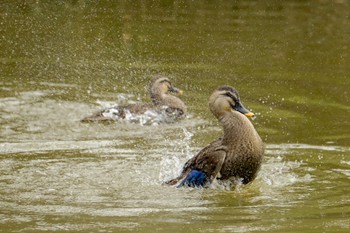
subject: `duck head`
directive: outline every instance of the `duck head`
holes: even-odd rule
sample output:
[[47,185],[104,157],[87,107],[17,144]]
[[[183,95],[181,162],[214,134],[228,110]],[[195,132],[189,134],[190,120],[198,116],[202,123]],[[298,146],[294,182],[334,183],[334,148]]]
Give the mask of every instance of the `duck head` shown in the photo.
[[174,86],[169,79],[163,76],[155,76],[151,81],[149,85],[149,92],[151,97],[153,101],[156,101],[162,98],[164,94],[169,93],[167,92],[173,93],[180,94],[184,93],[179,89]]
[[239,94],[237,90],[230,86],[220,86],[220,87],[216,89],[210,97],[209,100],[209,107],[212,113],[216,118],[220,119],[225,113],[230,112],[238,112],[248,117],[254,117],[254,114],[245,108],[240,100],[240,98]]

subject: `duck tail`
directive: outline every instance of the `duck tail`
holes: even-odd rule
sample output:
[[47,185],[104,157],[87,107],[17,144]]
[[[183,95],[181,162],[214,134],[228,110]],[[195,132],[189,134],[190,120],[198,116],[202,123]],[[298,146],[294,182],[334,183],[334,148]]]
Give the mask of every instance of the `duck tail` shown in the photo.
[[207,177],[206,173],[203,172],[198,170],[192,170],[181,182],[181,183],[177,186],[178,188],[183,186],[188,187],[203,187],[206,185]]

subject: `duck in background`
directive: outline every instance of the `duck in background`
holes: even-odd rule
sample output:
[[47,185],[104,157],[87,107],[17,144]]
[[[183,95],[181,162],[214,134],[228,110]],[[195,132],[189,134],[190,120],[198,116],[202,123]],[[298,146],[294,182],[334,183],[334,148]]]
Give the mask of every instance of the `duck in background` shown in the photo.
[[123,106],[114,106],[98,112],[82,119],[81,122],[111,122],[121,120],[125,120],[131,122],[139,122],[140,124],[155,123],[159,123],[163,122],[167,123],[171,123],[185,117],[187,111],[187,107],[181,99],[171,94],[182,94],[182,91],[174,86],[169,79],[161,75],[157,75],[150,81],[148,89],[152,102],[150,103],[142,103],[130,104]]
[[204,148],[195,156],[186,162],[181,173],[177,178],[167,181],[166,184],[173,185],[178,184],[177,188],[182,186],[191,187],[208,187],[215,179],[224,181],[228,180],[235,184],[239,182],[243,184],[247,184],[254,180],[260,168],[263,159],[264,149],[264,145],[260,137],[256,131],[253,125],[248,118],[255,116],[242,105],[238,91],[230,86],[221,86],[215,90],[209,99],[209,107],[212,113],[219,121],[222,124],[224,133],[223,136],[214,141]]

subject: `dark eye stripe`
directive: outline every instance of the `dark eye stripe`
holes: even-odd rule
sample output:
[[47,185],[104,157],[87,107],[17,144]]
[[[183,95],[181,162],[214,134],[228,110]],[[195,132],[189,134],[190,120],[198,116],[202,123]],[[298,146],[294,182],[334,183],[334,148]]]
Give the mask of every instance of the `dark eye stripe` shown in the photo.
[[227,92],[224,94],[222,94],[229,97],[233,100],[235,101],[233,102],[239,102],[239,98],[238,100],[237,97],[233,95],[232,94],[231,92]]
[[171,85],[170,81],[165,79],[165,80],[160,81],[160,83],[169,83],[167,84]]

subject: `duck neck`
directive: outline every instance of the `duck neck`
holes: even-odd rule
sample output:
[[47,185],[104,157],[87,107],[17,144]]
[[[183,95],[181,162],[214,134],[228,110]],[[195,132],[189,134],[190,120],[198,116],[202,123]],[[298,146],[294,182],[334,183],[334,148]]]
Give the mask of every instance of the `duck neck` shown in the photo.
[[157,89],[152,91],[151,90],[150,94],[152,101],[152,103],[156,106],[166,106],[181,109],[185,111],[186,111],[186,107],[184,103],[177,97],[163,92],[160,90]]
[[186,106],[183,102],[182,100],[181,100],[177,97],[172,95],[164,94],[162,97],[161,102],[160,100],[160,105],[164,105],[170,107],[178,109],[182,109],[185,113],[186,111]]
[[243,141],[248,138],[256,134],[255,130],[252,124],[247,117],[240,113],[236,112],[227,112],[220,118],[219,119],[220,122],[223,126],[224,133],[223,140],[223,144],[227,145],[231,145],[233,140],[234,141]]
[[166,94],[159,88],[153,87],[152,86],[149,90],[149,93],[153,104],[156,105],[161,105]]
[[158,93],[151,93],[150,97],[151,96],[152,103],[155,105],[160,105],[162,101],[163,97],[162,94]]

